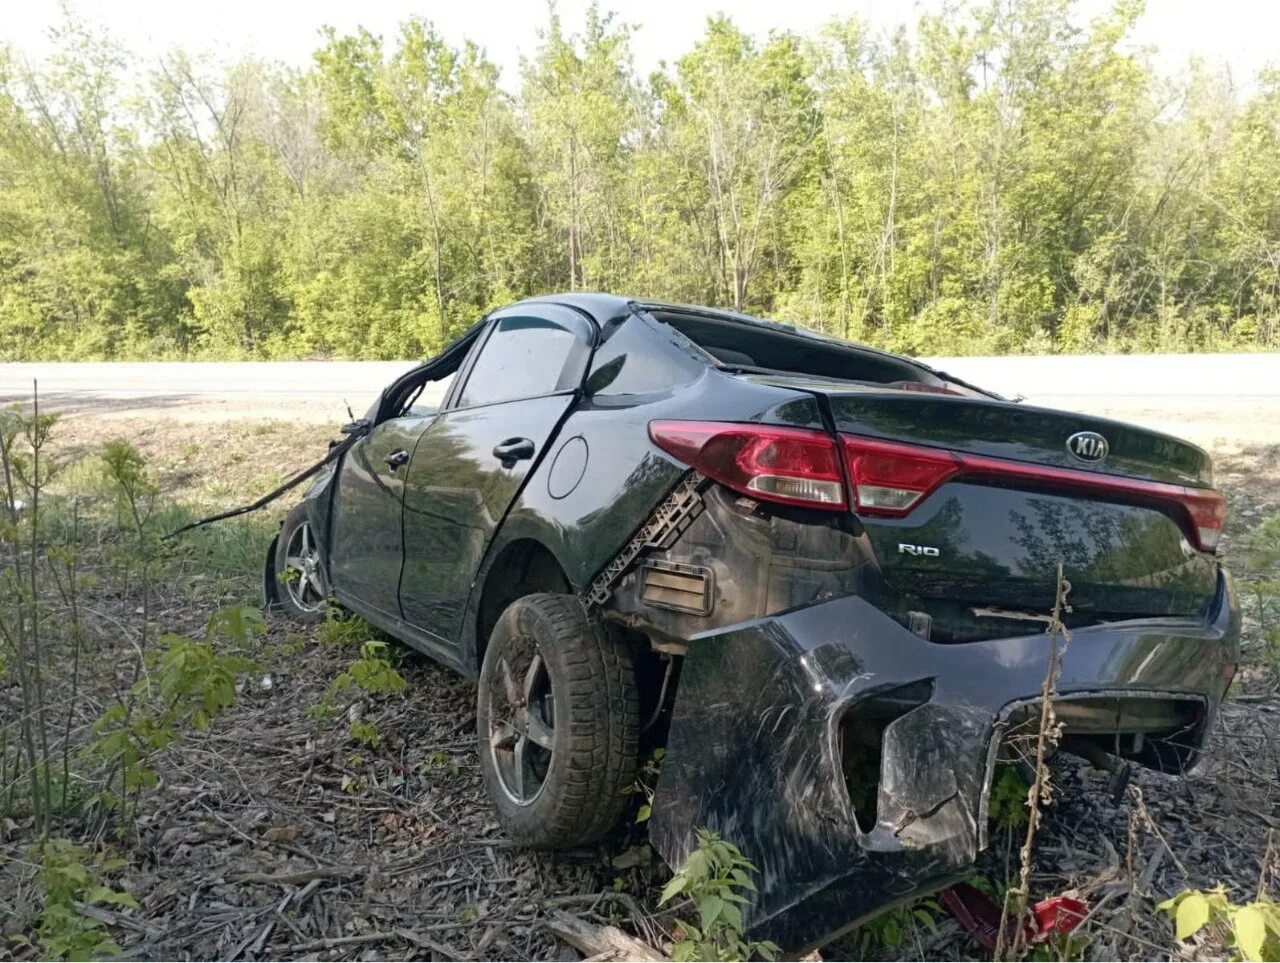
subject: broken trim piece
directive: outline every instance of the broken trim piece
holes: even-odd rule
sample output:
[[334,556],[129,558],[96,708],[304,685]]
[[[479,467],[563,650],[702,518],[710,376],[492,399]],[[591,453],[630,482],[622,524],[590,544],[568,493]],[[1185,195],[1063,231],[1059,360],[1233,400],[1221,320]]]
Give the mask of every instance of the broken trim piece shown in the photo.
[[630,571],[638,557],[645,551],[669,548],[703,511],[702,492],[708,480],[698,472],[690,472],[655,509],[648,520],[615,557],[599,573],[581,597],[587,609],[602,605],[608,601],[621,578]]
[[163,540],[170,540],[183,533],[223,520],[251,513],[264,507],[316,474],[327,465],[337,460],[358,441],[367,434],[371,427],[368,423],[352,422],[354,428],[342,442],[333,444],[325,458],[296,474],[277,488],[249,504],[203,518],[175,529],[163,536]]

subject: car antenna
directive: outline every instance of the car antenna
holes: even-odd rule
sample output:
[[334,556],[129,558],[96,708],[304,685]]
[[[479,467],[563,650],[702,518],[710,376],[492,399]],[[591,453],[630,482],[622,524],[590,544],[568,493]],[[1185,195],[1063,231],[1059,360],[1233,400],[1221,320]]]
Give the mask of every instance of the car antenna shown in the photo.
[[348,401],[344,397],[343,402],[348,414],[350,421],[355,421],[355,417],[352,409]]

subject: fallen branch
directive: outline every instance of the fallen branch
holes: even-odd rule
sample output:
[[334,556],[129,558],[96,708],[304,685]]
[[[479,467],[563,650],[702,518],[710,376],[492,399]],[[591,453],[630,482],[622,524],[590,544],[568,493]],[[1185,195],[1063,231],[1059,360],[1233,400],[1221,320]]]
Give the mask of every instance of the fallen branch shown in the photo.
[[363,867],[322,866],[304,870],[273,874],[254,872],[235,874],[226,877],[226,882],[241,884],[284,885],[301,885],[315,880],[327,878],[348,878],[364,873]]
[[554,911],[550,919],[544,922],[544,926],[555,936],[591,958],[651,961],[666,961],[668,957],[647,944],[630,936],[612,925],[598,926],[563,911]]

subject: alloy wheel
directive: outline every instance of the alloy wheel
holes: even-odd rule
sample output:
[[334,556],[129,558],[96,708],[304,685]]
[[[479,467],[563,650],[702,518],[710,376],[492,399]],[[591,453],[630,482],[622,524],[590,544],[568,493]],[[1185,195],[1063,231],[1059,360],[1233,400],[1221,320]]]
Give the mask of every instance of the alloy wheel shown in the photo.
[[282,580],[293,604],[303,611],[312,612],[319,610],[324,603],[328,593],[324,581],[319,548],[309,522],[303,521],[290,533]]
[[529,805],[538,797],[545,785],[554,754],[554,694],[545,661],[532,638],[525,636],[512,639],[497,665],[496,677],[493,681],[489,717],[489,747],[498,779],[505,794],[518,805]]

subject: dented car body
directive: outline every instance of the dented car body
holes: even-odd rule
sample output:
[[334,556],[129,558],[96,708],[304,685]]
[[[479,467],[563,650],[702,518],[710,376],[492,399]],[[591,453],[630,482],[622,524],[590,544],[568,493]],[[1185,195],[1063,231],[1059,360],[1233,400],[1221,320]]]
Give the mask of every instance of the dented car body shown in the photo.
[[[737,844],[762,870],[747,918],[754,931],[794,950],[816,944],[893,904],[962,876],[985,842],[985,807],[995,765],[1037,713],[1052,644],[1045,631],[1062,567],[1070,587],[1056,708],[1066,749],[1178,772],[1195,763],[1238,661],[1238,612],[1232,585],[1213,552],[1226,513],[1205,452],[1172,437],[1102,419],[1014,404],[910,360],[730,313],[593,294],[527,300],[486,317],[439,357],[401,377],[349,431],[358,437],[317,478],[268,557],[267,591],[307,611],[327,596],[460,672],[481,678],[479,742],[501,815],[546,802],[557,753],[566,752],[568,702],[539,637],[526,672],[484,668],[490,639],[512,637],[502,618],[533,594],[570,597],[627,655],[607,663],[624,688],[608,704],[632,716],[618,744],[627,755],[665,744],[649,835],[664,859],[678,867],[705,826]],[[497,724],[485,683],[503,675],[515,722]]]

